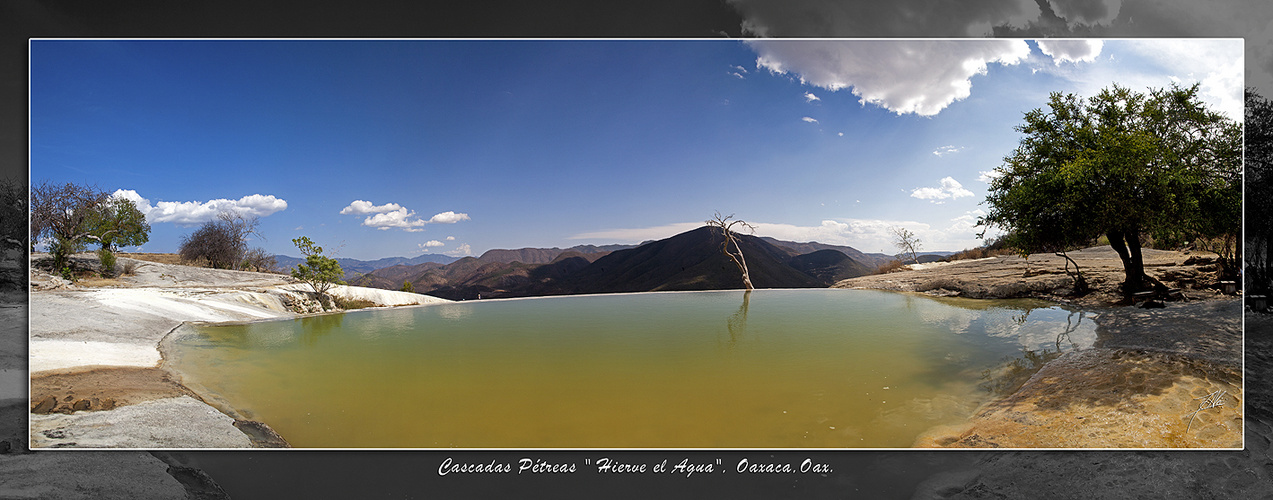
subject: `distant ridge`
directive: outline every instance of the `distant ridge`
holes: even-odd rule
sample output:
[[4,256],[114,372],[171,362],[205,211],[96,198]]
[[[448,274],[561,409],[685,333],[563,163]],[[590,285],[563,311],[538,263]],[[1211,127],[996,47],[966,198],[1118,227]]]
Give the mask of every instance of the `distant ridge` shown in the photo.
[[[380,269],[400,265],[411,266],[426,263],[450,264],[460,258],[436,254],[424,254],[413,258],[397,257],[384,258],[370,261],[346,258],[336,258],[345,273],[345,280],[349,280],[361,275]],[[280,254],[274,255],[280,270],[286,271],[305,261],[304,259]]]
[[[466,257],[447,264],[429,262],[411,265],[400,264],[374,270],[357,278],[353,284],[399,290],[406,281],[417,292],[455,300],[486,298],[648,291],[741,289],[743,285],[738,269],[720,250],[724,240],[721,230],[704,226],[666,239],[650,241],[638,245],[576,246],[565,249],[551,248],[496,249],[486,252],[479,257]],[[739,241],[747,260],[753,284],[758,288],[804,288],[829,286],[838,280],[872,273],[887,256],[871,256],[851,248],[813,243],[794,243],[740,234]],[[848,255],[845,251],[868,256],[869,262],[862,262]]]

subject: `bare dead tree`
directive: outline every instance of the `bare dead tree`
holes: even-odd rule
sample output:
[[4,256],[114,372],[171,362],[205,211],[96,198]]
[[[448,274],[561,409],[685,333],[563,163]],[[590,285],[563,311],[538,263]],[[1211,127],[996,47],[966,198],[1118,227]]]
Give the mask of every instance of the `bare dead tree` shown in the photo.
[[235,269],[242,266],[249,252],[247,242],[250,235],[261,236],[257,229],[259,217],[254,215],[246,216],[236,211],[223,211],[218,214],[217,220],[207,222],[193,233],[182,238],[178,252],[183,261],[190,262],[206,259],[210,267],[216,268]]
[[735,215],[723,216],[717,211],[713,218],[705,221],[708,226],[720,228],[724,234],[725,240],[722,245],[722,252],[734,262],[741,272],[744,285],[746,290],[753,290],[754,286],[751,281],[745,259],[734,233],[733,227],[738,226],[746,228],[750,232],[755,232],[755,227],[743,220],[733,219]]
[[891,227],[890,230],[895,237],[894,244],[902,253],[898,256],[909,254],[911,259],[914,263],[918,264],[917,253],[921,247],[920,241],[913,232],[901,227]]

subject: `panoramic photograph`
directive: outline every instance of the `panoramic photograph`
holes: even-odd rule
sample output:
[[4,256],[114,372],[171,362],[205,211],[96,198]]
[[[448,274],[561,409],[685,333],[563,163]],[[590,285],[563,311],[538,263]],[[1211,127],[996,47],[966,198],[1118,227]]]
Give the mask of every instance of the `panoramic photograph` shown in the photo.
[[28,212],[30,245],[7,238],[6,261],[29,260],[29,446],[34,449],[915,449],[1241,449],[1244,443],[1243,290],[1267,281],[1267,265],[1243,272],[1243,112],[1271,107],[1244,87],[1242,39],[196,40],[36,40],[30,41],[29,200],[22,208],[19,184],[2,185],[5,210]]

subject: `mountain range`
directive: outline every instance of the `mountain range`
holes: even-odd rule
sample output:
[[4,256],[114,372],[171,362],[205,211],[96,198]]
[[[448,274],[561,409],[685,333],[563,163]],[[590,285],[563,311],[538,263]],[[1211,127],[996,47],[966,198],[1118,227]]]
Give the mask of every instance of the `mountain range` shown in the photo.
[[[467,257],[449,262],[382,259],[374,262],[393,262],[387,266],[367,271],[348,280],[350,284],[397,290],[410,281],[413,291],[455,300],[573,294],[651,291],[743,289],[741,275],[734,263],[720,251],[725,238],[718,228],[704,226],[669,238],[635,245],[579,246],[567,248],[527,248],[512,250],[491,250],[478,257]],[[869,274],[893,257],[880,254],[865,254],[851,247],[809,243],[798,243],[745,235],[736,235],[746,259],[751,279],[756,288],[801,288],[826,287],[842,279]]]

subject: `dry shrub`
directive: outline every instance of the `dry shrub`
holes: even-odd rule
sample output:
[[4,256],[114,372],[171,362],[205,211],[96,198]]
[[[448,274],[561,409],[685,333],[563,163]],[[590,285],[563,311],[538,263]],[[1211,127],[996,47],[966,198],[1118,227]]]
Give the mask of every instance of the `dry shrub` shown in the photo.
[[905,264],[900,260],[893,260],[878,267],[875,274],[885,274],[905,270]]
[[357,299],[348,299],[337,296],[332,296],[333,302],[338,308],[346,310],[359,309],[378,306],[375,302],[369,300]]

